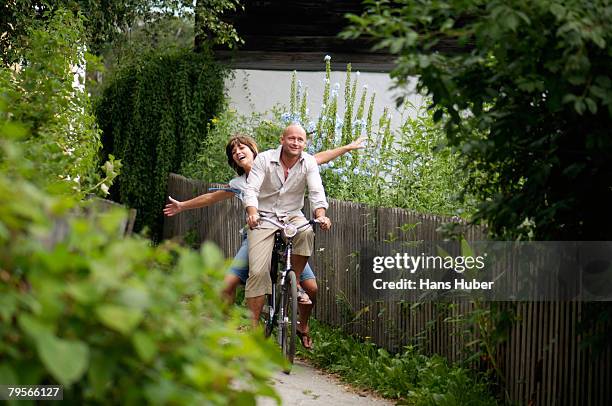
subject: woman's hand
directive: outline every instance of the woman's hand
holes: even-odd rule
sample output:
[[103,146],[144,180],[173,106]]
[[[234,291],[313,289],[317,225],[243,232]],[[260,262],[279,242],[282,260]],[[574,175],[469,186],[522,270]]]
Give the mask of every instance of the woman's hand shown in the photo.
[[183,211],[182,202],[179,201],[174,199],[170,196],[169,195],[169,199],[170,203],[166,204],[165,208],[163,209],[163,213],[167,216],[173,216]]

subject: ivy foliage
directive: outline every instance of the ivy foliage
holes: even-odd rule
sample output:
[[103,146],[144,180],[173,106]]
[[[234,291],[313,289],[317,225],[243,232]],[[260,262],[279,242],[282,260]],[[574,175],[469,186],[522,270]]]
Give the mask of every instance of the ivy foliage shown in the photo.
[[162,224],[162,210],[165,200],[168,172],[179,172],[193,161],[207,135],[209,121],[224,108],[224,79],[228,71],[207,53],[195,53],[189,50],[151,51],[118,71],[110,78],[96,107],[96,114],[103,133],[102,140],[105,155],[111,154],[122,160],[123,170],[116,185],[111,191],[113,198],[138,210],[136,229],[149,228],[154,239],[160,235]]
[[442,2],[437,0],[369,2],[366,12],[360,16],[351,15],[352,27],[345,32],[346,37],[371,36],[377,40],[378,46],[398,55],[397,66],[392,74],[400,87],[406,85],[410,76],[418,76],[418,89],[431,95],[436,121],[447,116],[446,133],[448,143],[465,156],[467,165],[474,177],[468,186],[481,203],[473,219],[486,223],[494,238],[575,239],[607,240],[611,225],[608,212],[612,204],[610,178],[612,171],[612,140],[609,129],[612,116],[612,80],[610,73],[612,54],[612,6],[609,1],[513,0],[455,0]]

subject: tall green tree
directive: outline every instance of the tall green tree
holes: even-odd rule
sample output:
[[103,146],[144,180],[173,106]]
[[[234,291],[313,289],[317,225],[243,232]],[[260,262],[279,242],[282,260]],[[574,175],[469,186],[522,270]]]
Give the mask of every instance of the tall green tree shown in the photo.
[[116,36],[133,24],[135,20],[150,13],[151,7],[148,0],[135,0],[119,1],[97,0],[4,0],[0,6],[0,41],[0,54],[4,63],[9,65],[20,58],[18,51],[28,39],[28,30],[36,25],[44,24],[54,12],[60,9],[70,10],[75,14],[80,13],[86,17],[85,23],[86,33],[85,42],[91,52],[98,53],[103,44],[114,40]]
[[243,42],[233,25],[223,19],[223,14],[228,11],[235,11],[241,8],[240,0],[196,0],[195,11],[195,38],[194,45],[196,50],[201,50],[204,46],[220,45],[224,45],[231,48]]
[[486,0],[398,0],[393,1],[367,1],[367,9],[361,16],[349,16],[352,26],[343,33],[345,37],[371,36],[378,41],[377,48],[386,48],[397,57],[397,64],[392,73],[398,87],[403,88],[411,76],[418,76],[418,90],[431,96],[436,120],[447,117],[446,134],[448,142],[467,157],[468,169],[475,175],[468,188],[481,200],[474,220],[485,222],[495,238],[578,239],[609,239],[612,222],[608,213],[612,203],[612,137],[610,131],[612,112],[612,30],[612,5],[609,0]]
[[196,34],[195,45],[197,49],[207,43],[226,45],[230,47],[241,42],[232,24],[222,19],[224,12],[237,10],[240,6],[240,0],[156,0],[4,0],[0,2],[0,56],[5,65],[9,65],[21,59],[18,51],[27,39],[28,29],[34,25],[44,23],[58,9],[66,9],[86,16],[85,26],[87,35],[85,42],[91,53],[100,54],[111,43],[122,39],[134,29],[170,17],[181,17],[193,20],[195,15]]

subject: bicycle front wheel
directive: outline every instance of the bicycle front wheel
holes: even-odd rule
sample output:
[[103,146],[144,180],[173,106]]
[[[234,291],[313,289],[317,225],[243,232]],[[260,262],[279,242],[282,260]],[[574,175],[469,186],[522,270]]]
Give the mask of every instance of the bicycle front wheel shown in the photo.
[[278,303],[274,304],[275,292],[275,286],[273,286],[273,293],[270,295],[266,295],[266,303],[263,308],[260,317],[261,322],[263,323],[264,329],[264,334],[267,339],[272,333],[274,325],[275,319],[274,311],[278,308]]
[[283,311],[284,316],[281,322],[281,345],[283,356],[293,365],[296,347],[297,315],[297,284],[295,272],[291,270],[287,273],[286,282],[286,287],[281,302],[284,312]]

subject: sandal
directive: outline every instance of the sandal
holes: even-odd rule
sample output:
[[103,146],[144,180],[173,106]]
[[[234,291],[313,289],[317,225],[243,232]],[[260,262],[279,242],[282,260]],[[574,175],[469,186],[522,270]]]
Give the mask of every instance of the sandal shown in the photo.
[[296,331],[298,338],[299,336],[302,346],[307,350],[312,350],[313,346],[312,338],[310,336],[308,332],[305,333],[298,330]]
[[298,287],[298,294],[297,298],[298,304],[305,305],[311,305],[312,303],[307,293],[300,287],[299,289]]

